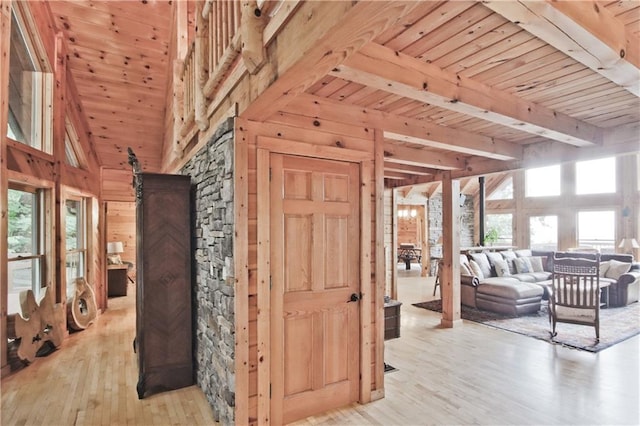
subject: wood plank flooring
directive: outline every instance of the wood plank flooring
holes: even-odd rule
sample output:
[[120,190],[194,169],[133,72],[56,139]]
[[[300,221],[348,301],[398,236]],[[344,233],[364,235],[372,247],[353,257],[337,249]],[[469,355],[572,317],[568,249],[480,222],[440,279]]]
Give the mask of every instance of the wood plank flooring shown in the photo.
[[[560,347],[530,338],[465,321],[455,329],[441,329],[439,314],[410,306],[414,302],[432,299],[433,278],[421,278],[413,271],[399,270],[399,299],[403,301],[401,338],[386,341],[385,360],[399,370],[385,374],[386,398],[367,405],[353,405],[300,421],[300,425],[334,424],[339,425],[512,424],[639,424],[640,335],[595,354]],[[46,357],[38,358],[34,364],[2,380],[2,425],[42,424],[47,425],[179,425],[216,424],[209,405],[200,389],[195,386],[151,396],[139,401],[135,391],[137,376],[136,360],[131,349],[134,332],[134,292],[131,286],[128,297],[109,299],[109,310],[85,331],[73,334],[65,342],[62,349]]]

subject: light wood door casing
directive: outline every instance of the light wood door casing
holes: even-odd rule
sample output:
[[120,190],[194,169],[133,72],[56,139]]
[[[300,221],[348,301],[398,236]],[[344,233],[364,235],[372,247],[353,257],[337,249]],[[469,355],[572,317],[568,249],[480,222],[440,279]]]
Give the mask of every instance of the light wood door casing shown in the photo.
[[271,154],[271,244],[272,288],[271,293],[272,397],[271,424],[286,423],[356,401],[359,395],[359,301],[349,302],[353,294],[360,295],[359,168],[359,164],[276,154]]

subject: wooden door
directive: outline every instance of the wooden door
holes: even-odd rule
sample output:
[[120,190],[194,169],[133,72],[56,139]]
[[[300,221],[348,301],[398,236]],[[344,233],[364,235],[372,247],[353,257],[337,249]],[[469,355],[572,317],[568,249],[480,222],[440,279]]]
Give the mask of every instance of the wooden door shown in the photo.
[[271,375],[272,391],[271,424],[286,423],[356,401],[359,395],[359,301],[349,302],[359,296],[360,245],[359,218],[359,164],[272,154],[271,159],[271,251],[272,277],[271,304],[271,340],[272,354]]

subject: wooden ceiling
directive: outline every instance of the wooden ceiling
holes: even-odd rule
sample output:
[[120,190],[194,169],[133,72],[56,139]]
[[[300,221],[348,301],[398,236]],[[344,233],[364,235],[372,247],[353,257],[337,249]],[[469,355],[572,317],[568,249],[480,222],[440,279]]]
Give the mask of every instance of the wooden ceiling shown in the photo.
[[[324,118],[352,124],[364,113],[379,120],[385,136],[385,176],[389,184],[426,183],[441,170],[468,170],[473,159],[492,165],[487,168],[499,170],[498,162],[521,162],[524,149],[538,143],[552,154],[556,146],[591,147],[609,143],[614,134],[637,135],[640,114],[638,70],[640,66],[640,1],[580,2],[559,15],[565,6],[523,1],[423,1],[398,22],[348,58],[287,105],[281,113],[305,114],[310,103],[323,106]],[[173,13],[170,1],[52,1],[51,8],[67,40],[70,66],[89,122],[100,161],[105,168],[126,168],[126,146],[136,149],[146,171],[159,170],[166,123],[165,112],[170,72],[170,56]],[[622,41],[618,51],[611,47]],[[569,15],[579,9],[580,16]],[[594,12],[600,21],[593,23]]]
[[165,122],[165,106],[171,68],[170,52],[173,9],[170,1],[151,0],[133,1],[108,1],[74,0],[72,1],[49,1],[58,29],[63,32],[67,44],[68,67],[73,76],[90,128],[98,157],[103,167],[116,169],[129,168],[127,161],[127,146],[134,149],[145,170],[156,171],[160,169]]

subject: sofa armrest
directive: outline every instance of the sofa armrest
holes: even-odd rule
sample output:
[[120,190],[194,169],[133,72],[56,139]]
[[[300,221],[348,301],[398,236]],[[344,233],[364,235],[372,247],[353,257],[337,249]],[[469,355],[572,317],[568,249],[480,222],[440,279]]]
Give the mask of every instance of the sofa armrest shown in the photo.
[[471,275],[461,274],[461,285],[465,285],[475,287],[477,287],[479,283],[479,279],[476,275]]
[[633,270],[621,275],[618,279],[617,281],[617,285],[620,286],[627,286],[631,284],[637,280],[640,279],[640,270]]

